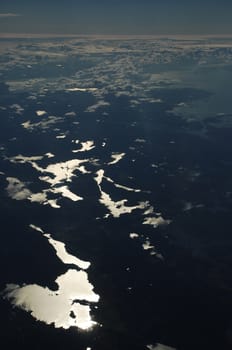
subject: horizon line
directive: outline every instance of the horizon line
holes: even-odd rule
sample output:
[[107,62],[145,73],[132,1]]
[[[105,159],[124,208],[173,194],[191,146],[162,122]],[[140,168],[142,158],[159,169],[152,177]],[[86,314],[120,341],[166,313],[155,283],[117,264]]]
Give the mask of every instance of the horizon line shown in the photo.
[[18,39],[23,38],[21,39],[38,38],[60,38],[64,37],[64,38],[68,37],[72,38],[76,37],[97,38],[116,38],[114,39],[121,38],[139,38],[143,39],[148,38],[205,38],[232,38],[232,33],[222,34],[183,34],[179,33],[175,34],[88,34],[80,33],[76,34],[70,33],[71,34],[59,33],[12,33],[0,32],[0,39]]

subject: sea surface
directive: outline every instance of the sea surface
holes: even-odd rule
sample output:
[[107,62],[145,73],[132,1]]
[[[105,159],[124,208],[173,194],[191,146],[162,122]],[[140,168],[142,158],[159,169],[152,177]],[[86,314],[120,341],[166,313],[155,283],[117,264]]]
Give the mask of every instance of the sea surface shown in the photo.
[[54,38],[0,39],[0,200],[1,220],[0,270],[0,342],[4,348],[35,349],[117,350],[181,350],[232,349],[232,244],[231,221],[232,187],[232,39],[224,38],[102,38],[80,37],[73,38]]

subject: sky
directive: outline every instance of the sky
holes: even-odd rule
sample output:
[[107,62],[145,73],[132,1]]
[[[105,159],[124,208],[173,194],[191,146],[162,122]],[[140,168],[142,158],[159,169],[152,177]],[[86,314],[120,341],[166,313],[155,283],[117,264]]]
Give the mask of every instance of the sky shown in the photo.
[[70,34],[137,35],[188,34],[192,35],[197,34],[207,35],[214,34],[232,34],[232,0],[9,0],[2,0],[0,3],[0,33],[37,33]]

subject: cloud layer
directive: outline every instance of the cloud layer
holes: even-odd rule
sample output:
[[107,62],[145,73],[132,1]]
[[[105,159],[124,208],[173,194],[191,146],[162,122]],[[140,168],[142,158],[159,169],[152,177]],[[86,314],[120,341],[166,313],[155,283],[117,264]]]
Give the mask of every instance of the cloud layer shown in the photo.
[[0,18],[6,18],[13,17],[17,17],[21,16],[21,14],[15,13],[0,13]]

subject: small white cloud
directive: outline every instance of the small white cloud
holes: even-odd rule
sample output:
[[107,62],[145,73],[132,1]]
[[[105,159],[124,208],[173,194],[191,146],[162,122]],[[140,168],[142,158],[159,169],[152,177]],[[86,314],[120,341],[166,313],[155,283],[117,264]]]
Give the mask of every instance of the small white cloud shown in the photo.
[[113,159],[111,162],[107,163],[107,165],[111,165],[115,164],[121,160],[125,155],[125,153],[112,153],[111,156]]
[[155,228],[159,227],[157,226],[162,226],[167,225],[171,223],[171,220],[167,220],[165,219],[161,216],[156,216],[158,217],[146,217],[143,222],[143,224],[145,224],[153,226]]
[[88,107],[86,110],[86,112],[92,113],[90,112],[95,112],[98,108],[108,106],[110,105],[110,103],[103,100],[99,100],[96,104],[93,105]]
[[82,152],[89,151],[93,149],[94,147],[95,149],[94,142],[95,141],[90,140],[89,141],[83,142],[81,142],[82,147],[81,148],[76,150],[72,150],[73,153]]
[[25,183],[22,182],[16,178],[11,177],[7,177],[6,180],[8,181],[8,185],[6,189],[10,198],[17,200],[22,200],[26,199],[31,196],[31,192],[28,188],[27,190]]
[[70,117],[68,116],[72,117],[76,116],[76,112],[72,111],[70,112],[65,113],[65,116],[67,116]]
[[129,235],[131,239],[134,239],[139,237],[139,234],[135,233],[130,233]]
[[151,249],[155,248],[151,243],[148,238],[145,242],[145,243],[142,244],[144,250],[153,250]]
[[40,193],[35,193],[31,194],[29,198],[28,199],[32,202],[36,202],[42,204],[42,203],[46,203],[47,201],[47,197],[46,192],[42,192]]
[[37,116],[42,116],[47,114],[47,112],[43,110],[37,110],[36,112]]

